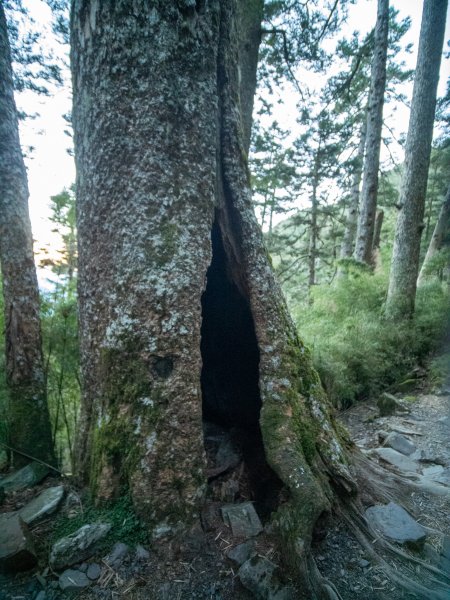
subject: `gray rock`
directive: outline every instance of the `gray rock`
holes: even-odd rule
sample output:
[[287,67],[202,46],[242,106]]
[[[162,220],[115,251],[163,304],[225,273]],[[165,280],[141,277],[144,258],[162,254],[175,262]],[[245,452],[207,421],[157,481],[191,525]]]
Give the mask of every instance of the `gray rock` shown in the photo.
[[383,393],[379,398],[377,402],[377,406],[381,417],[394,415],[398,406],[397,399],[391,394],[387,393]]
[[113,547],[110,553],[105,557],[104,556],[104,561],[112,568],[117,569],[122,563],[129,554],[130,550],[129,546],[121,542],[117,542]]
[[77,566],[77,570],[82,571],[80,572],[86,573],[86,572],[88,568],[88,563],[85,563],[85,562],[80,565]]
[[261,522],[251,502],[244,502],[246,503],[228,505],[221,508],[223,521],[231,527],[233,535],[236,536],[247,538],[253,537],[259,534],[263,529]]
[[100,576],[101,572],[101,568],[99,564],[95,563],[90,563],[87,568],[86,573],[87,577],[91,580],[97,580]]
[[382,444],[384,441],[388,436],[389,435],[388,432],[387,432],[383,430],[379,430],[377,433],[378,442]]
[[435,465],[424,468],[422,472],[424,477],[430,478],[434,480],[435,480],[436,476],[440,476],[444,471],[444,468],[440,465]]
[[138,562],[145,562],[149,560],[150,556],[150,552],[141,545],[137,545],[135,553],[135,560]]
[[42,590],[35,596],[34,600],[47,600],[47,596],[44,590]]
[[59,578],[59,586],[63,592],[75,592],[80,591],[85,588],[89,586],[91,582],[84,573],[77,570],[72,569],[68,569],[61,574]]
[[370,564],[370,562],[365,559],[360,559],[358,562],[358,564],[361,568],[365,568],[369,566]]
[[18,491],[35,485],[41,482],[49,473],[50,469],[44,465],[34,461],[17,471],[11,474],[1,480],[1,486],[6,493]]
[[404,427],[400,425],[393,424],[389,424],[390,429],[399,433],[406,435],[407,435],[423,436],[424,435],[420,432],[416,430],[409,428]]
[[296,596],[293,589],[288,586],[283,585],[279,580],[276,565],[264,557],[255,556],[247,561],[239,568],[238,575],[242,584],[260,600],[294,600]]
[[433,452],[430,450],[422,450],[419,459],[419,461],[425,463],[430,463],[437,464],[442,466],[446,466],[447,465],[447,461],[445,457],[443,456],[437,455]]
[[391,448],[378,448],[373,451],[379,458],[393,466],[399,470],[405,472],[411,472],[416,473],[419,469],[418,465],[415,461]]
[[55,487],[47,488],[38,496],[32,500],[23,508],[19,512],[20,515],[25,522],[25,523],[30,524],[56,511],[64,495],[64,486],[57,486]]
[[412,454],[416,450],[416,446],[414,444],[401,434],[396,432],[391,432],[386,438],[383,445],[391,448],[404,455],[408,456]]
[[0,515],[0,572],[7,573],[11,573],[28,570],[34,567],[37,562],[36,554],[31,536],[26,525],[17,513],[4,513]]
[[370,525],[385,537],[392,541],[418,548],[422,547],[427,535],[425,529],[411,517],[407,511],[397,504],[391,502],[386,505],[378,505],[368,508],[365,513],[366,518]]
[[97,543],[107,535],[111,528],[111,525],[107,523],[95,523],[85,525],[72,534],[59,540],[53,545],[50,556],[50,566],[54,569],[59,570],[77,563],[86,559],[93,555],[96,549]]
[[433,481],[440,483],[446,486],[450,487],[450,468],[448,467],[444,469],[440,473],[433,476]]
[[234,547],[228,551],[227,556],[228,558],[240,566],[249,559],[256,554],[255,549],[255,544],[253,540],[249,540],[245,542]]

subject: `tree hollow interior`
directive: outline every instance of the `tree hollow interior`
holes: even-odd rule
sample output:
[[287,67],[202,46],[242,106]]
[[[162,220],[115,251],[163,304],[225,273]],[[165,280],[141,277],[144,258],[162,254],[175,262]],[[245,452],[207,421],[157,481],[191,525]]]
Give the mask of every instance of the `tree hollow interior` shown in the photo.
[[[257,510],[263,518],[276,508],[282,483],[266,462],[259,420],[261,405],[259,386],[259,352],[252,313],[249,302],[235,283],[226,252],[220,227],[216,220],[211,231],[212,249],[212,261],[207,273],[207,284],[202,299],[201,351],[203,364],[201,377],[203,404],[204,433],[209,472],[213,474],[215,492],[221,495],[221,500],[253,500]],[[230,480],[234,481],[236,497],[228,496],[221,488],[230,488]],[[224,467],[235,462],[239,463],[228,469]]]

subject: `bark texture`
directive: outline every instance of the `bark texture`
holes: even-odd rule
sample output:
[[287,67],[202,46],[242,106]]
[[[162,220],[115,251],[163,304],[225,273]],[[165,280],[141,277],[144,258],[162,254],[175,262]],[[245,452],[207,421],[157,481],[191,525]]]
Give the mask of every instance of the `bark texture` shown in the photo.
[[[10,443],[15,449],[48,462],[54,462],[49,415],[47,405],[41,338],[38,287],[34,262],[32,235],[28,209],[28,187],[25,167],[21,151],[18,128],[17,112],[14,99],[11,58],[6,21],[3,7],[0,3],[0,255],[4,298],[6,357],[6,376],[9,393],[8,419]],[[25,464],[29,459],[19,454],[14,454],[15,465]]]
[[386,308],[386,315],[390,318],[407,318],[413,315],[419,266],[420,244],[423,227],[424,210],[436,101],[437,89],[444,36],[448,0],[424,0],[417,62],[407,139],[405,153],[405,157],[400,196],[400,212],[397,220]]
[[373,265],[372,256],[374,226],[377,203],[378,181],[384,98],[386,79],[386,68],[388,37],[389,9],[389,0],[378,0],[378,8],[375,34],[374,51],[371,70],[371,81],[367,117],[367,135],[359,218],[358,222],[354,258],[369,265]]
[[240,43],[235,0],[201,2],[134,0],[132,13],[124,0],[112,3],[74,0],[71,23],[79,246],[79,285],[83,399],[78,451],[78,466],[97,498],[110,498],[127,488],[139,513],[145,518],[155,537],[181,529],[199,513],[206,487],[204,451],[202,438],[201,357],[202,298],[212,257],[211,231],[219,231],[225,255],[227,277],[244,300],[252,318],[259,360],[258,388],[260,405],[259,420],[267,461],[289,491],[289,501],[280,506],[274,518],[291,564],[297,564],[308,583],[307,554],[314,525],[321,512],[329,510],[337,489],[348,495],[356,491],[340,436],[336,433],[328,404],[308,351],[299,339],[274,276],[252,206],[240,108],[239,53]]
[[431,262],[438,252],[446,245],[450,245],[450,187],[449,185],[445,199],[440,211],[436,225],[421,268],[417,284],[419,286],[426,280]]

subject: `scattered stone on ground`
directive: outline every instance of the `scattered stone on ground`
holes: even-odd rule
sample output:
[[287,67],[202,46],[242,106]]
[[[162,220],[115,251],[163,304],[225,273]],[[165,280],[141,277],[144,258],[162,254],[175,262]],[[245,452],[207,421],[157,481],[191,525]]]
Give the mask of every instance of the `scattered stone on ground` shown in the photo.
[[64,486],[54,486],[46,489],[18,512],[26,524],[27,523],[29,525],[48,515],[49,515],[56,511],[64,495]]
[[223,519],[226,524],[230,526],[234,536],[238,537],[242,537],[246,539],[257,535],[264,529],[252,503],[250,502],[245,502],[245,503],[223,506],[221,509]]
[[423,433],[418,431],[417,429],[413,429],[405,427],[399,424],[393,423],[389,423],[389,428],[393,431],[397,432],[401,434],[406,435],[423,436]]
[[389,447],[404,455],[408,456],[412,454],[416,451],[416,446],[411,442],[407,438],[401,434],[396,432],[390,432],[384,440],[383,444],[385,447]]
[[111,551],[108,555],[103,558],[104,562],[108,564],[111,568],[116,569],[118,568],[130,553],[130,549],[128,545],[121,542],[117,542],[113,547]]
[[368,508],[365,513],[367,520],[373,528],[380,532],[382,535],[390,540],[400,544],[406,544],[412,547],[418,548],[422,547],[427,535],[425,528],[415,521],[404,508],[392,502],[386,505],[376,505]]
[[278,577],[278,570],[277,566],[265,557],[258,556],[254,556],[242,564],[238,572],[238,575],[243,585],[254,594],[257,599],[264,600],[294,600],[295,597],[293,589],[281,583]]
[[7,573],[12,573],[29,570],[35,566],[37,562],[37,557],[33,542],[27,526],[18,513],[4,513],[0,515],[0,572]]
[[136,547],[135,555],[134,560],[137,562],[145,562],[149,560],[150,556],[150,552],[141,545],[139,543]]
[[419,469],[418,464],[403,454],[391,448],[377,448],[374,450],[374,454],[384,461],[395,467],[397,469],[405,473],[417,473]]
[[95,563],[90,563],[87,568],[86,573],[87,577],[91,580],[97,580],[100,576],[101,572],[101,568],[99,564]]
[[61,574],[59,578],[59,585],[62,591],[67,592],[78,592],[82,590],[88,586],[92,583],[90,579],[85,574],[78,570],[68,569]]
[[38,462],[33,461],[19,470],[7,476],[1,480],[0,485],[6,493],[15,492],[38,484],[50,473],[51,469],[48,467]]
[[255,544],[254,540],[249,540],[245,542],[234,547],[227,552],[227,557],[234,562],[240,566],[241,565],[255,555]]
[[97,544],[100,540],[104,538],[111,529],[111,525],[107,523],[95,523],[85,525],[72,534],[59,540],[53,545],[50,556],[50,564],[53,569],[60,570],[84,560],[90,557],[95,553]]

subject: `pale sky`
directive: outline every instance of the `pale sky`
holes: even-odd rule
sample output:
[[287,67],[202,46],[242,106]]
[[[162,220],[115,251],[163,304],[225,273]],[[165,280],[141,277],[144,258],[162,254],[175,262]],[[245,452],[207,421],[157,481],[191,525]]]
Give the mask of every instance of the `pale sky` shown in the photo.
[[[39,112],[39,118],[21,123],[21,140],[24,151],[29,146],[33,146],[34,150],[26,160],[30,193],[30,213],[36,250],[43,246],[58,247],[58,237],[51,233],[52,225],[49,221],[49,197],[57,194],[65,187],[69,187],[75,180],[75,170],[73,158],[65,151],[70,145],[70,140],[64,132],[66,124],[62,116],[71,110],[70,91],[68,87],[58,89],[50,98],[41,97],[36,106],[36,98],[29,95],[23,94],[17,99],[18,105],[32,112]],[[410,16],[412,20],[411,28],[404,38],[404,45],[410,42],[414,44],[413,53],[405,57],[408,67],[414,68],[421,21],[422,0],[391,0],[391,4],[400,12],[399,18]],[[377,0],[358,0],[355,5],[349,7],[349,32],[356,30],[367,32],[375,24]],[[40,0],[25,0],[24,4],[29,7],[30,12],[43,30],[47,29],[51,14],[45,3]],[[286,106],[281,109],[280,121],[283,126],[296,121],[295,97],[286,98]],[[395,119],[396,133],[406,133],[409,115],[406,107],[399,107]],[[450,74],[449,61],[444,59],[442,63],[439,90],[439,96],[444,93],[446,81]],[[45,281],[49,273],[40,270],[39,275],[40,284],[46,288]],[[450,37],[450,12],[447,16],[446,44]],[[413,84],[407,86],[406,93],[410,99]],[[63,51],[56,46],[57,53]],[[46,39],[51,40],[52,36],[48,35]]]

